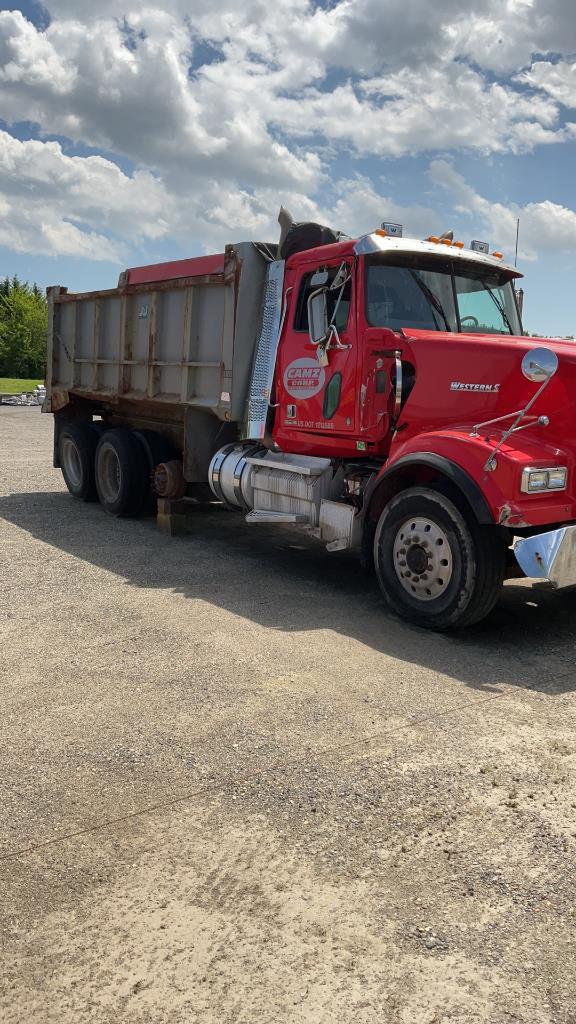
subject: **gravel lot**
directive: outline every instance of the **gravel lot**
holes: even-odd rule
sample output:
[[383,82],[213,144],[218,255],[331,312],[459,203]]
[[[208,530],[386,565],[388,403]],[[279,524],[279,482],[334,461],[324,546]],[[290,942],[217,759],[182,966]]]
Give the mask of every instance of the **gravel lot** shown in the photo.
[[196,512],[191,535],[173,540],[158,534],[153,520],[117,521],[70,498],[51,462],[51,419],[33,408],[0,408],[1,694],[0,890],[3,962],[0,974],[0,1016],[5,1024],[118,1024],[476,1024],[573,1024],[576,1020],[576,806],[575,595],[510,584],[491,618],[462,637],[429,635],[387,616],[374,585],[347,555],[329,555],[296,535],[248,525],[226,511]]

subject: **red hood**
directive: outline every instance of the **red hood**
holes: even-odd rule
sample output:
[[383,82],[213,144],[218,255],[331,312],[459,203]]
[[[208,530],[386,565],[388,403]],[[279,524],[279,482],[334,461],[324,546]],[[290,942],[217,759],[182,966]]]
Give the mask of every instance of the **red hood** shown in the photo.
[[551,421],[549,427],[535,427],[545,444],[551,443],[574,450],[576,446],[576,342],[556,339],[545,339],[522,336],[463,334],[415,330],[405,328],[404,358],[413,361],[415,368],[415,386],[404,409],[403,418],[407,422],[404,439],[416,433],[450,427],[466,427],[516,411],[524,407],[539,387],[522,375],[521,363],[524,353],[534,348],[545,347],[555,352],[559,361],[558,371],[530,411],[537,415],[547,415]]
[[486,346],[501,345],[513,346],[517,350],[524,352],[535,347],[543,347],[548,348],[555,352],[560,358],[572,350],[576,357],[576,340],[568,339],[534,337],[522,335],[520,336],[492,334],[442,332],[416,329],[405,327],[402,332],[404,336],[409,342],[413,340],[416,342],[423,339],[434,342],[439,341],[443,343],[460,339],[465,346],[476,345]]

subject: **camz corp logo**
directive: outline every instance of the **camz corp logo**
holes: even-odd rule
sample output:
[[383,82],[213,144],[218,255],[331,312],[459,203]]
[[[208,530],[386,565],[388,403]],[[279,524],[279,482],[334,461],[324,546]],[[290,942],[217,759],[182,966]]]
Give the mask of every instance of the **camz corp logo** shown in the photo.
[[500,389],[500,383],[493,384],[465,383],[458,381],[452,381],[450,387],[451,391],[482,392],[498,393]]
[[310,387],[312,381],[312,387],[320,379],[321,367],[307,368],[293,368],[288,371],[287,377],[290,382],[291,388],[306,387]]
[[324,385],[326,376],[324,368],[319,366],[317,360],[307,357],[302,357],[291,362],[286,368],[283,376],[284,386],[288,394],[293,397],[295,396],[306,399],[314,396],[320,392]]

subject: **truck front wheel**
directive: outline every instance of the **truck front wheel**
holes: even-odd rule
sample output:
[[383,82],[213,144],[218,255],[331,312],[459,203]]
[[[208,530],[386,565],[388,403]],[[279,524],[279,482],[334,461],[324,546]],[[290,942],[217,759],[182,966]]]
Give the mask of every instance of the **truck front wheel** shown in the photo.
[[501,589],[505,571],[505,547],[496,527],[481,526],[475,522],[469,522],[450,499],[443,494],[430,488],[412,487],[398,494],[384,508],[377,526],[374,542],[374,560],[380,587],[390,608],[406,619],[420,626],[438,630],[467,626],[485,617],[495,604]]
[[100,501],[106,512],[114,516],[137,516],[142,513],[150,486],[148,465],[144,449],[139,439],[129,430],[122,428],[114,428],[104,432],[101,436],[96,450],[95,465],[96,485]]

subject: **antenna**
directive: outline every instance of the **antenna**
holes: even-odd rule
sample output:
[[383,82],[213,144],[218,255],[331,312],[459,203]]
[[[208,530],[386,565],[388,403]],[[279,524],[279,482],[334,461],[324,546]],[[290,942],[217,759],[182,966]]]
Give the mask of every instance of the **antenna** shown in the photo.
[[516,242],[515,253],[515,257],[514,266],[517,267],[518,251],[519,232],[520,222],[520,218],[517,218]]

